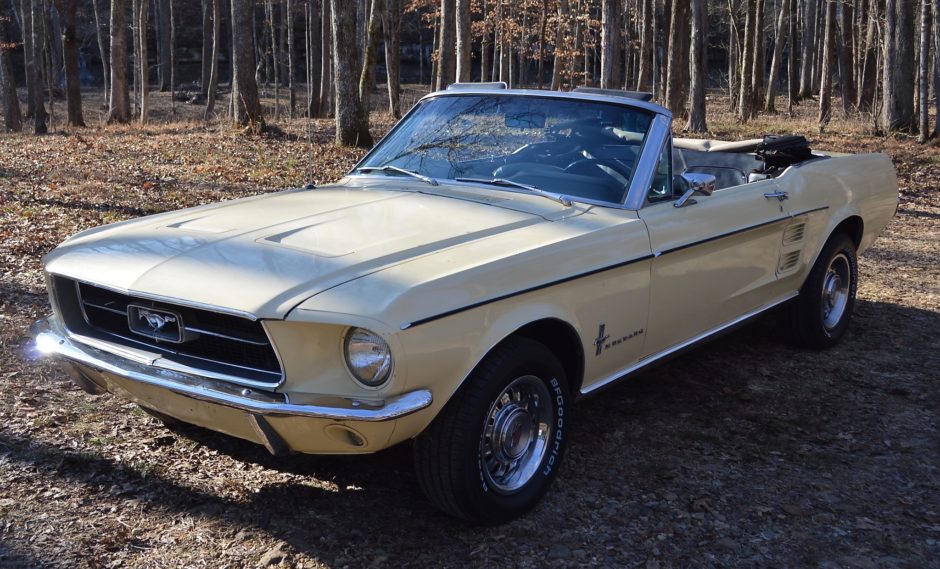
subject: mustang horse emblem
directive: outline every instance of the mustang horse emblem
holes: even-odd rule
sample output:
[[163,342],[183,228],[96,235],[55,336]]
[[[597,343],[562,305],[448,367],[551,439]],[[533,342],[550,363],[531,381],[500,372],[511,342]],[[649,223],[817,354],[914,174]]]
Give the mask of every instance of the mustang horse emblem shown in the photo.
[[138,319],[145,320],[154,332],[158,332],[168,323],[176,323],[177,319],[175,316],[167,314],[158,314],[141,308],[138,313]]

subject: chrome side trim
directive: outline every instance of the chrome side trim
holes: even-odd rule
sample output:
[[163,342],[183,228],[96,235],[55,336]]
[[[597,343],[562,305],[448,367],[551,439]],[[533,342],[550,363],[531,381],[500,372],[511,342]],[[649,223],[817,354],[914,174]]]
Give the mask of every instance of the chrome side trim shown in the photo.
[[586,395],[620,380],[660,360],[684,349],[688,348],[713,336],[773,308],[797,296],[799,292],[794,292],[725,323],[717,327],[700,334],[660,352],[646,357],[635,363],[622,369],[591,385],[580,390],[581,395]]
[[421,389],[383,400],[365,399],[309,394],[300,394],[290,397],[286,394],[256,391],[200,375],[171,370],[145,364],[86,345],[73,342],[55,316],[35,323],[31,328],[38,350],[48,355],[58,356],[82,368],[93,370],[101,374],[92,381],[107,383],[99,386],[115,392],[112,376],[164,389],[192,399],[237,409],[261,416],[293,416],[341,421],[375,422],[392,420],[416,412],[429,406],[433,401],[431,390]]

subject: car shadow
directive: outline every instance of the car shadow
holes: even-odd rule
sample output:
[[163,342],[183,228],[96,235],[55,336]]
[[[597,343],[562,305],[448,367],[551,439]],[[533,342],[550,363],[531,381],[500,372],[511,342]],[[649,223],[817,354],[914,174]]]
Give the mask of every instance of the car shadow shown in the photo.
[[[258,530],[327,566],[451,566],[466,563],[506,564],[516,558],[494,555],[527,551],[537,566],[553,541],[586,548],[595,563],[620,566],[647,558],[655,548],[640,537],[610,547],[590,529],[598,524],[622,528],[626,535],[643,536],[647,530],[633,528],[631,520],[664,527],[721,509],[732,530],[773,535],[800,523],[825,527],[831,513],[821,505],[803,520],[762,515],[760,511],[778,511],[804,494],[793,495],[792,482],[825,480],[847,494],[838,517],[865,516],[873,520],[906,489],[882,486],[876,499],[864,490],[880,480],[870,456],[884,452],[882,414],[898,410],[940,408],[940,395],[926,390],[915,372],[922,365],[938,365],[937,354],[925,354],[921,340],[940,330],[939,313],[886,303],[858,301],[856,318],[844,342],[830,351],[807,351],[780,343],[776,318],[769,316],[577,404],[568,457],[553,490],[531,514],[499,528],[478,528],[450,518],[431,507],[418,488],[407,443],[370,456],[270,456],[261,446],[190,426],[174,431],[195,444],[285,476],[239,498],[201,489],[157,470],[143,474],[113,459],[0,433],[0,460],[28,465],[119,501],[136,499],[175,516],[185,514]],[[804,541],[791,546],[802,548],[804,560],[823,559],[833,551],[853,552],[864,537],[848,536],[835,545],[822,532],[804,531]],[[673,535],[674,546],[693,550],[718,539],[713,533],[688,531],[688,536]],[[834,434],[851,428],[874,433],[872,440],[860,440],[850,449]],[[742,479],[759,481],[740,488]]]

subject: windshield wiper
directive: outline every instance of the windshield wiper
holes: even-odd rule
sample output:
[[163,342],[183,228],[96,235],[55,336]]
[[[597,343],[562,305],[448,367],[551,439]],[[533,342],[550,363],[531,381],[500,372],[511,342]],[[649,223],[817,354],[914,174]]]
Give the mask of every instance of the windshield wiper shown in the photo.
[[502,178],[485,179],[481,178],[456,178],[456,181],[461,182],[480,183],[499,186],[506,186],[520,188],[532,193],[552,200],[560,203],[565,206],[572,206],[571,201],[564,195],[543,190],[535,186]]
[[413,177],[426,183],[432,186],[438,186],[439,182],[433,178],[405,169],[394,166],[386,165],[387,166],[375,167],[362,167],[357,169],[357,171],[364,172],[380,171],[383,172],[394,172]]

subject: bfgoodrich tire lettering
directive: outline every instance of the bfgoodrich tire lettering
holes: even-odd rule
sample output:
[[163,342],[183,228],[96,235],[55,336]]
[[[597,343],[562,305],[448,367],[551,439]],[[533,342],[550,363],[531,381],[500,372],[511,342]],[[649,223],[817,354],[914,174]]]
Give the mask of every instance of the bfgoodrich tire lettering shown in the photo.
[[790,341],[799,346],[817,349],[829,348],[839,342],[847,330],[854,308],[858,276],[856,250],[854,242],[844,234],[838,233],[833,235],[825,245],[797,297],[786,305],[783,312],[784,329]]
[[431,425],[415,441],[415,461],[418,478],[424,491],[432,502],[447,513],[478,523],[499,523],[517,517],[532,508],[547,490],[557,473],[564,451],[570,418],[568,381],[563,368],[554,355],[543,345],[525,338],[510,338],[495,348],[477,367]]

